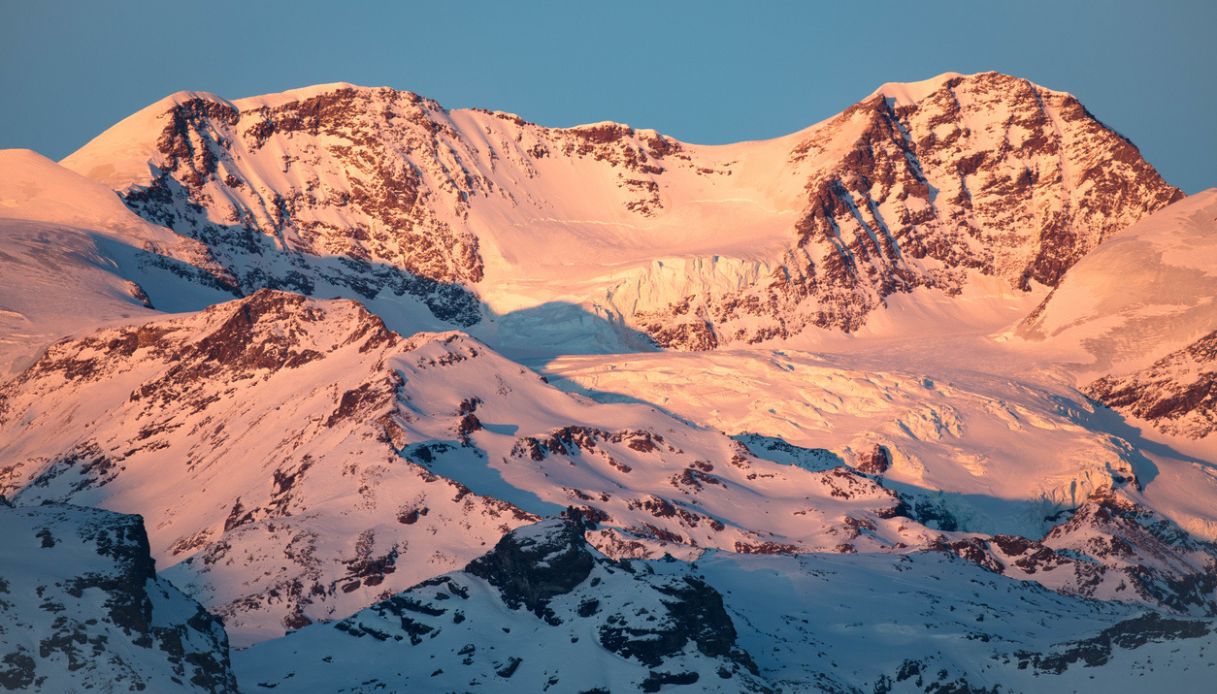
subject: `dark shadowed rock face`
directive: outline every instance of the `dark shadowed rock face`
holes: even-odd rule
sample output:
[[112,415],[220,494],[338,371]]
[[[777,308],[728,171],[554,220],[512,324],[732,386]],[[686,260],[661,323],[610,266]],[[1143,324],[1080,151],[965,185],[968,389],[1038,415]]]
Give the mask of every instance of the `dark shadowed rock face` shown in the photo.
[[1174,619],[1153,613],[1147,613],[1141,616],[1122,621],[1090,638],[1066,643],[1050,653],[1018,652],[1019,667],[1031,666],[1040,671],[1059,674],[1075,664],[1085,667],[1099,667],[1108,663],[1117,649],[1132,650],[1150,643],[1164,643],[1204,637],[1213,629],[1212,623],[1207,621]]
[[[569,593],[592,573],[596,560],[583,536],[584,526],[581,514],[573,510],[563,518],[519,529],[504,537],[492,551],[470,563],[465,571],[486,580],[497,588],[508,607],[524,606],[553,624],[562,622],[547,605],[551,598]],[[755,674],[755,667],[748,656],[735,647],[736,631],[717,591],[700,579],[685,576],[655,582],[652,589],[661,595],[660,602],[666,612],[665,619],[637,621],[619,613],[608,615],[598,629],[600,643],[604,648],[652,667],[658,667],[667,659],[681,652],[691,643],[706,657],[730,659],[744,665]],[[600,610],[586,602],[580,604],[580,616],[589,617]]]
[[168,583],[157,578],[141,518],[55,503],[32,507],[15,507],[0,504],[0,525],[6,530],[0,538],[0,564],[5,567],[0,583],[0,611],[5,627],[0,630],[0,688],[46,691],[120,688],[126,690],[236,692],[236,683],[229,664],[228,642],[220,621]]
[[595,564],[590,549],[583,538],[583,526],[576,515],[571,521],[550,521],[522,529],[504,536],[491,552],[471,562],[464,571],[486,580],[499,590],[505,603],[513,607],[523,606],[542,617],[552,614],[546,607],[550,598],[568,593],[587,578]]
[[601,645],[626,657],[634,657],[651,667],[659,666],[664,659],[679,652],[692,642],[703,655],[718,658],[726,658],[739,663],[755,674],[756,669],[749,656],[736,647],[736,629],[723,605],[722,597],[714,588],[697,578],[687,576],[656,586],[656,590],[667,597],[661,600],[670,618],[665,622],[658,622],[650,628],[639,629],[635,626],[610,620],[600,627],[599,634]]
[[1147,421],[1164,433],[1198,439],[1205,438],[1217,430],[1217,331],[1181,349],[1166,355],[1146,369],[1123,376],[1105,376],[1092,382],[1083,389],[1089,396],[1118,411]]

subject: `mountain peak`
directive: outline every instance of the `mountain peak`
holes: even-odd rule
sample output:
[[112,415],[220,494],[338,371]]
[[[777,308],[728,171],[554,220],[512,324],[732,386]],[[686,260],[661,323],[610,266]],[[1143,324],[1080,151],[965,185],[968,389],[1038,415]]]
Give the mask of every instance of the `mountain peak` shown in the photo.
[[956,72],[945,72],[924,80],[909,82],[890,82],[882,85],[869,95],[863,102],[878,96],[893,100],[894,106],[916,106],[942,88],[963,82],[984,81],[999,85],[1007,85],[1019,83],[1029,86],[1037,92],[1059,94],[1066,93],[1048,89],[1023,78],[996,71],[984,71],[976,73],[967,74]]
[[409,90],[403,90],[387,86],[375,86],[361,85],[343,81],[311,85],[236,99],[232,103],[242,111],[265,108],[272,109],[295,103],[338,93],[352,93],[371,96],[380,95],[390,95],[411,100],[421,99],[427,101],[431,101]]
[[959,72],[946,72],[927,79],[913,82],[892,82],[884,83],[869,95],[863,101],[869,100],[875,96],[881,96],[895,100],[896,105],[903,106],[915,105],[950,80],[965,77]]

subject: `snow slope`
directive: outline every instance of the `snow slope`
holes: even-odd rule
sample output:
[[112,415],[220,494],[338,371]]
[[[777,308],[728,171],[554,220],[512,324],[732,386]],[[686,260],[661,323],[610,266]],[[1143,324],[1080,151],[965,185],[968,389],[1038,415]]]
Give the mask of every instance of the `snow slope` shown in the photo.
[[954,691],[1047,692],[1103,691],[1114,692],[1174,691],[1207,692],[1216,666],[1212,657],[1216,636],[1213,621],[1169,618],[1121,606],[1061,596],[1028,583],[997,576],[950,555],[926,554],[898,556],[877,554],[759,557],[720,553],[702,559],[691,568],[721,592],[737,630],[740,647],[755,655],[760,674],[781,691],[864,691],[909,692]]
[[622,356],[567,356],[547,363],[544,368],[558,386],[605,400],[638,398],[735,435],[759,434],[804,447],[829,449],[853,464],[881,445],[891,459],[883,479],[912,498],[948,513],[958,527],[984,532],[1042,536],[1056,512],[1076,506],[1093,493],[1126,485],[1141,472],[1131,444],[1080,422],[1090,405],[1082,397],[1038,380],[949,367],[949,360],[931,367],[902,367],[900,356],[885,351],[868,359],[858,355],[782,351],[722,351],[706,354],[645,354]]
[[532,517],[503,502],[482,497],[397,455],[403,434],[393,419],[401,377],[383,363],[402,343],[365,310],[349,302],[315,303],[297,295],[265,292],[195,314],[151,321],[53,345],[29,369],[0,388],[0,451],[4,492],[23,505],[53,498],[140,514],[147,518],[152,550],[164,573],[223,618],[236,644],[316,620],[343,616],[389,592],[459,565],[491,544],[506,530]]
[[722,692],[769,691],[758,678],[751,656],[736,646],[736,633],[718,592],[691,574],[662,575],[637,564],[613,562],[586,545],[580,522],[556,519],[517,529],[462,571],[436,577],[335,624],[314,626],[280,639],[259,644],[236,655],[243,681],[262,687],[286,686],[304,692],[401,690],[430,691],[658,691],[685,684],[693,691]]
[[747,552],[846,551],[929,541],[924,528],[893,515],[900,502],[894,493],[845,467],[806,469],[757,458],[735,440],[637,404],[602,405],[564,393],[459,332],[398,337],[356,303],[314,300],[269,290],[195,314],[151,321],[54,344],[28,369],[0,388],[0,489],[25,505],[52,498],[142,514],[148,521],[153,552],[173,580],[225,618],[235,642],[246,643],[319,619],[339,618],[386,595],[466,562],[513,526],[574,504],[584,509],[603,526],[592,539],[610,555],[695,555],[707,546]]
[[1059,691],[1099,687],[1121,693],[1160,687],[1183,692],[1205,691],[1215,671],[1209,654],[1217,644],[1214,621],[1170,618],[1122,606],[1060,596],[1029,583],[997,576],[947,553],[766,556],[713,552],[690,564],[672,561],[610,561],[582,543],[582,524],[567,517],[517,529],[463,571],[434,578],[335,624],[315,625],[235,654],[236,669],[247,686],[289,687],[297,691],[372,691],[397,689],[578,692],[599,691],[725,691]]
[[[1217,476],[1213,448],[1192,446],[1129,422],[1075,390],[1070,372],[1041,366],[1035,358],[993,342],[953,336],[940,340],[858,342],[853,352],[832,354],[783,351],[722,351],[706,354],[643,354],[608,356],[568,356],[547,362],[541,369],[557,386],[605,401],[645,402],[723,430],[767,457],[788,448],[826,449],[849,465],[869,473],[903,498],[910,516],[933,528],[1041,539],[1050,534],[1077,508],[1114,492],[1201,540],[1217,541],[1217,518],[1211,500],[1217,497]],[[1207,559],[1182,572],[1202,575]],[[881,465],[872,463],[881,449]]]
[[1017,329],[1022,338],[1066,353],[1079,364],[1075,369],[1084,379],[1104,374],[1122,375],[1148,366],[1153,362],[1217,329],[1217,273],[1217,189],[1211,189],[1182,199],[1116,234],[1077,264],[1046,300]]
[[[160,308],[200,307],[233,296],[208,285],[213,269],[203,246],[147,222],[132,213],[112,190],[74,173],[29,150],[0,150],[0,376],[24,367],[44,344],[69,334],[81,334],[104,324],[150,316],[154,299]],[[197,279],[186,281],[180,275]]]

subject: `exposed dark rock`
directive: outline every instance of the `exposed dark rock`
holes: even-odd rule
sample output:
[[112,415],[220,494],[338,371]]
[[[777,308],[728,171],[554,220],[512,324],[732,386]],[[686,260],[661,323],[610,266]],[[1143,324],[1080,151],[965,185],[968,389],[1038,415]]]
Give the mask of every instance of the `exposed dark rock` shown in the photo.
[[468,573],[485,579],[500,591],[506,604],[515,607],[523,606],[541,617],[553,617],[548,607],[549,598],[567,593],[587,578],[595,563],[583,537],[583,527],[578,515],[572,515],[571,519],[548,521],[504,536],[491,552],[471,562],[465,569]]
[[1158,643],[1203,637],[1210,633],[1212,625],[1206,621],[1173,619],[1153,613],[1147,613],[1141,616],[1125,620],[1104,630],[1092,638],[1063,644],[1052,653],[1034,653],[1021,651],[1017,654],[1020,668],[1030,665],[1040,671],[1060,674],[1071,666],[1079,663],[1084,667],[1095,667],[1104,665],[1110,660],[1116,648],[1132,650],[1150,643]]
[[856,468],[860,472],[875,475],[881,475],[889,469],[892,463],[890,453],[887,447],[877,444],[866,454],[860,456]]
[[1083,388],[1087,395],[1118,411],[1148,421],[1165,433],[1200,439],[1217,430],[1217,330],[1187,346],[1163,357],[1146,369],[1124,376],[1103,376]]
[[[0,609],[6,628],[0,630],[0,687],[11,690],[42,689],[48,681],[73,690],[108,688],[219,692],[236,692],[236,682],[230,666],[227,638],[219,620],[157,576],[141,517],[55,503],[45,503],[36,507],[0,506],[0,525],[10,530],[29,530],[0,537],[5,555],[41,552],[33,561],[46,569],[40,573],[24,569],[6,572]],[[28,651],[21,643],[27,634],[36,638],[37,651]]]

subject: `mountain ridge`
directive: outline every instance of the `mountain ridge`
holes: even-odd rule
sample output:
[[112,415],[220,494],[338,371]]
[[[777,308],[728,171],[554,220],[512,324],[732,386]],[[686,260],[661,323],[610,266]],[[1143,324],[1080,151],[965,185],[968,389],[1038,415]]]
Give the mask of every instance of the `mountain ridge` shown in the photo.
[[[143,217],[205,243],[246,292],[265,286],[320,292],[321,281],[369,299],[387,287],[422,298],[438,317],[465,328],[482,322],[485,336],[531,329],[525,322],[499,324],[494,316],[565,301],[621,330],[639,330],[662,347],[688,350],[760,343],[808,332],[855,332],[895,294],[964,293],[972,275],[994,276],[1020,292],[1057,284],[1065,270],[1117,229],[1183,195],[1165,183],[1126,139],[1103,126],[1072,97],[997,72],[942,76],[920,83],[921,100],[883,97],[887,85],[840,114],[781,138],[716,146],[691,145],[655,132],[609,122],[549,129],[511,115],[474,109],[449,109],[410,92],[334,84],[232,102],[185,91],[137,113],[62,161],[69,168],[104,179]],[[318,272],[316,261],[333,256],[381,265],[400,280],[351,266]],[[577,266],[564,259],[574,254],[597,259]]]

